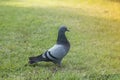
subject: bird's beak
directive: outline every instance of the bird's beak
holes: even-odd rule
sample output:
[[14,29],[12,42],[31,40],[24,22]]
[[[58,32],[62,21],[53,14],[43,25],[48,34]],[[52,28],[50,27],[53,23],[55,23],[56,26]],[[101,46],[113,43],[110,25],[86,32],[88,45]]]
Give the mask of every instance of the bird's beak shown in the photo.
[[67,31],[69,32],[68,28]]

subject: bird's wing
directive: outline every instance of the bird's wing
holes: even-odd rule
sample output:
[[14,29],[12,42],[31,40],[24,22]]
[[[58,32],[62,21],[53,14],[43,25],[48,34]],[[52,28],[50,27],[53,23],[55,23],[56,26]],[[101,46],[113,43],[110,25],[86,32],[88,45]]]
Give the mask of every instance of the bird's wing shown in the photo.
[[65,56],[67,52],[64,45],[61,45],[57,44],[55,45],[47,51],[50,52],[51,55],[59,59],[61,59]]

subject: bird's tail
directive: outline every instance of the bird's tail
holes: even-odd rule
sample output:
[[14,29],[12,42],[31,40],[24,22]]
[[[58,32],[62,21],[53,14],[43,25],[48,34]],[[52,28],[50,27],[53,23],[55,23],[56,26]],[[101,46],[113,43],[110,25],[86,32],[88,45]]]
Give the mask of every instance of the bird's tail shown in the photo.
[[29,57],[29,63],[31,64],[36,63],[40,61],[43,61],[43,59],[42,55],[38,55],[40,56],[33,57]]

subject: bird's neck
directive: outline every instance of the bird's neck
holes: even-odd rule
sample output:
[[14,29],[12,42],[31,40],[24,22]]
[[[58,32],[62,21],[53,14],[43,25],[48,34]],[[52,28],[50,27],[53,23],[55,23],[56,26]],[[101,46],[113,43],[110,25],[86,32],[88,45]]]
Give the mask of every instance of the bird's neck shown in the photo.
[[67,37],[66,39],[65,33],[58,32],[57,44],[67,44],[68,42]]

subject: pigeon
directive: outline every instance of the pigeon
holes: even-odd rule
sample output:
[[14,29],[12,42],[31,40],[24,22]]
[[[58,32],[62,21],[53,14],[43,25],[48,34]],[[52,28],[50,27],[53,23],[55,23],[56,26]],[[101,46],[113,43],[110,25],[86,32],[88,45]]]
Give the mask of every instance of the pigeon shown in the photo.
[[58,31],[58,35],[57,40],[55,45],[46,51],[42,54],[34,57],[29,57],[29,64],[32,64],[43,61],[48,62],[54,62],[52,63],[59,65],[57,66],[61,66],[61,62],[62,60],[68,52],[70,49],[70,44],[66,37],[65,32],[68,31],[69,31],[66,26],[61,26]]

